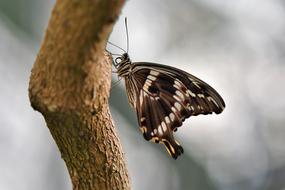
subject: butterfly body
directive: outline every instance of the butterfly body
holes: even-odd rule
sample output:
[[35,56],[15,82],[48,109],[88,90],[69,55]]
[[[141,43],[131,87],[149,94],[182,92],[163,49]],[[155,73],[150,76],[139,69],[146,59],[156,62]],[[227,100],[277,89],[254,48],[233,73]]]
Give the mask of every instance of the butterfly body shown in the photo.
[[211,86],[194,76],[186,72],[176,68],[159,64],[143,62],[136,62],[132,63],[127,53],[124,53],[123,55],[115,59],[117,71],[118,75],[124,78],[129,102],[132,107],[136,110],[138,123],[145,139],[151,141],[164,144],[170,155],[175,159],[183,153],[183,148],[174,138],[173,134],[182,124],[185,120],[187,118],[201,114],[221,113],[225,107],[225,104],[222,98]]

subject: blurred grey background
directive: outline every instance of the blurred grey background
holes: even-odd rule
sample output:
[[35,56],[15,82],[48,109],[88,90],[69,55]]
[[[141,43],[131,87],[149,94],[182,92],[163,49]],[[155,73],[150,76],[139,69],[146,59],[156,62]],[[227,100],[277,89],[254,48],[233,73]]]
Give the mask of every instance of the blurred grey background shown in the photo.
[[[175,161],[170,157],[162,146],[150,143],[144,140],[139,130],[134,113],[128,105],[123,82],[112,89],[111,102],[112,113],[123,144],[133,188],[137,190],[153,189],[234,190],[285,190],[285,184],[285,113],[285,63],[285,2],[281,0],[238,0],[234,1],[220,0],[147,0],[143,1],[133,0],[127,2],[110,38],[112,42],[126,49],[126,36],[124,28],[124,16],[128,17],[130,41],[130,55],[133,61],[143,61],[156,62],[177,67],[193,74],[212,85],[223,97],[227,105],[225,111],[219,115],[190,117],[175,135],[184,147],[185,154]],[[41,115],[30,107],[27,91],[30,71],[36,57],[55,0],[0,0],[0,172],[0,190],[30,190],[71,189],[71,184],[65,165]],[[108,47],[113,53],[121,53],[118,49]],[[118,80],[114,74],[113,79]]]

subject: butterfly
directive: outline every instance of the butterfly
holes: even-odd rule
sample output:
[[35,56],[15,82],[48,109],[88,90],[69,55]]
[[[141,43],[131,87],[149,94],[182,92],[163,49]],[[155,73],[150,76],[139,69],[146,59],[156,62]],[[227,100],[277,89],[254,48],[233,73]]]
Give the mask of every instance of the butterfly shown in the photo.
[[[169,66],[154,63],[144,62],[132,62],[126,50],[122,55],[116,58],[113,64],[117,70],[118,76],[123,78],[125,82],[126,90],[129,102],[132,107],[136,112],[138,124],[144,138],[148,141],[150,141],[163,144],[170,155],[175,159],[183,153],[184,151],[182,147],[177,140],[175,140],[173,133],[177,131],[177,128],[181,126],[184,121],[191,116],[196,116],[200,114],[210,114],[214,113],[219,114],[224,110],[225,106],[224,100],[222,98],[215,89],[200,79],[180,69]],[[125,21],[127,31],[126,19]]]

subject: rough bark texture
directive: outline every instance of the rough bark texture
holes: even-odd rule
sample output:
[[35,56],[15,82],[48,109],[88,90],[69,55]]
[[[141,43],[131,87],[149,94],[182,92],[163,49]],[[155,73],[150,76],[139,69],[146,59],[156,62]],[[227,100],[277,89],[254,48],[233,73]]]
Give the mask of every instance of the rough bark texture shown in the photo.
[[110,114],[108,103],[109,93],[111,81],[111,64],[112,60],[105,51],[106,41],[119,14],[125,0],[58,0],[54,6],[47,30],[31,74],[29,90],[29,94],[32,107],[42,113],[49,129],[58,146],[70,174],[74,190],[81,190],[130,189],[129,179],[121,146],[113,123]]

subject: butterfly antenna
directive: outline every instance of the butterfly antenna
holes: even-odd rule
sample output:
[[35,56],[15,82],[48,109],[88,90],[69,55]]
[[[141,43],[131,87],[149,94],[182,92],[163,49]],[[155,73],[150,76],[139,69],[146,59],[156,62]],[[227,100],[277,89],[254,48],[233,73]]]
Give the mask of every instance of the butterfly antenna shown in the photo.
[[120,54],[116,54],[108,52],[113,56],[122,56]]
[[[109,41],[107,43],[114,46],[115,47],[119,48],[121,50],[126,53],[127,53],[124,49],[117,45]],[[116,55],[115,53],[114,55]],[[118,55],[118,54],[117,53],[117,55]]]
[[113,56],[122,56],[119,54],[111,53],[111,52],[106,49],[107,52]]
[[125,26],[126,30],[127,42],[127,52],[125,53],[128,53],[129,49],[129,39],[128,30],[127,21],[127,17],[125,17]]

